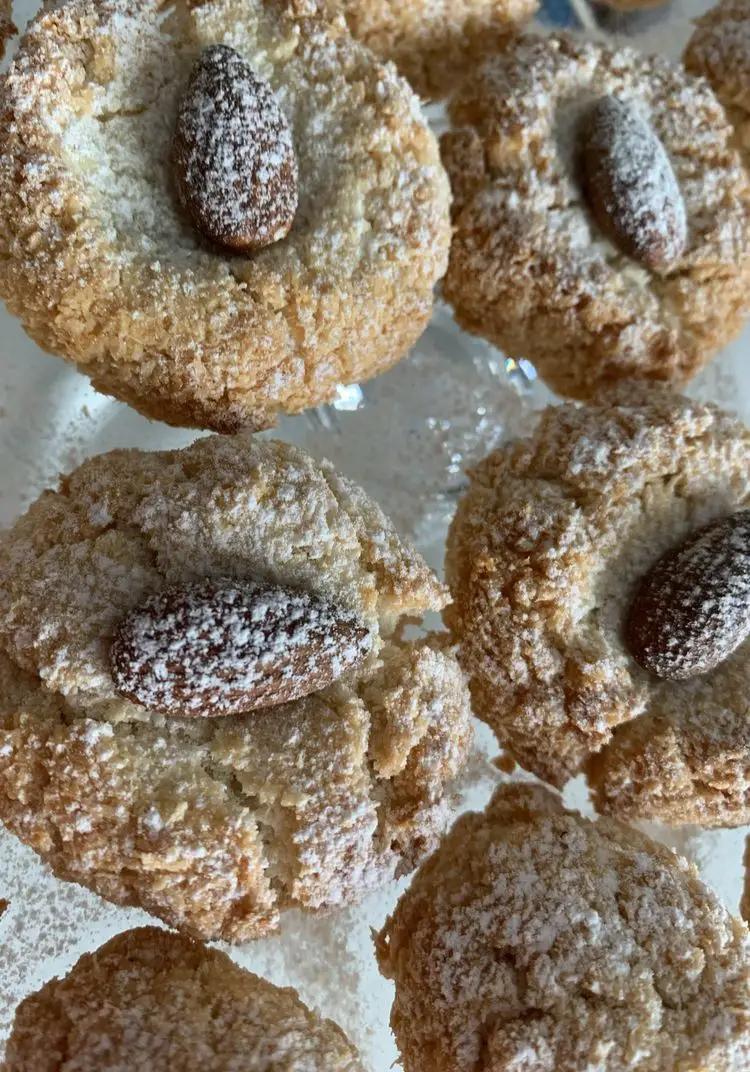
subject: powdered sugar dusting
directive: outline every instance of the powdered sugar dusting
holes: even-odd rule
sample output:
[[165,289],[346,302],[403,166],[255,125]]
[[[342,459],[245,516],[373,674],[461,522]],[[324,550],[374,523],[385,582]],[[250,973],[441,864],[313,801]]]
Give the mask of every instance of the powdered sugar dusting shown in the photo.
[[357,614],[307,593],[252,582],[204,581],[183,587],[170,587],[149,598],[126,618],[117,631],[111,653],[113,677],[118,692],[152,710],[177,715],[219,715],[236,714],[289,702],[320,690],[363,661],[373,645],[373,635]]
[[562,809],[558,799],[543,789],[516,786],[500,789],[485,814],[461,818],[436,855],[423,866],[379,938],[380,963],[397,984],[392,1023],[408,1070],[429,1066],[469,1072],[482,1068],[567,1072],[707,1068],[723,1072],[744,1067],[750,1056],[750,999],[746,982],[750,961],[748,935],[680,860],[636,832],[605,822],[594,825]]
[[687,222],[685,206],[674,171],[663,145],[635,107],[614,96],[604,96],[597,101],[586,115],[583,132],[583,154],[584,182],[595,215],[616,244],[640,263],[655,270],[664,270],[672,266],[683,252],[687,236]]
[[289,233],[297,207],[297,166],[289,124],[268,82],[257,77],[235,49],[219,44],[205,50],[195,68],[179,110],[174,145],[175,165],[181,199],[197,226],[209,239],[236,248],[255,249],[271,244]]
[[696,29],[686,48],[685,61],[687,68],[707,78],[724,104],[729,107],[736,106],[746,122],[750,103],[750,12],[746,0],[724,0],[709,9],[698,21]]
[[[737,329],[744,312],[750,268],[750,227],[748,223],[747,176],[730,147],[731,129],[709,86],[659,57],[643,56],[628,48],[612,49],[564,36],[528,37],[488,62],[463,86],[449,108],[454,128],[443,140],[444,159],[454,185],[454,213],[458,223],[443,291],[457,310],[463,325],[489,339],[511,356],[531,359],[547,383],[561,394],[583,398],[616,379],[637,378],[681,381],[691,376]],[[571,165],[569,121],[602,95],[616,97],[633,105],[662,143],[676,177],[687,220],[687,243],[677,271],[650,271],[626,254],[594,220],[585,201],[578,169]]]
[[712,670],[727,658],[750,633],[750,511],[744,510],[714,522],[695,534],[681,547],[662,558],[644,579],[631,606],[627,630],[628,646],[639,663],[660,677],[677,680],[693,678]]

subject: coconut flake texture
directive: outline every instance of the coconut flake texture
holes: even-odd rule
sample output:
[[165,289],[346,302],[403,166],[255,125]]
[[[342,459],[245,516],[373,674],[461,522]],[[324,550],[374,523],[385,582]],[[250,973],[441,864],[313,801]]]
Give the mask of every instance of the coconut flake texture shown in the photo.
[[122,695],[155,711],[183,716],[239,714],[296,700],[326,687],[348,670],[360,664],[372,648],[373,638],[367,626],[356,614],[309,593],[247,581],[240,583],[207,580],[185,586],[172,586],[149,598],[121,622],[110,651],[115,685]]
[[[410,870],[433,847],[448,818],[452,781],[464,765],[472,737],[468,690],[444,636],[415,641],[403,637],[402,622],[443,607],[447,594],[428,567],[362,490],[290,444],[253,436],[201,438],[185,450],[155,453],[121,450],[89,460],[33,506],[0,541],[0,821],[39,852],[59,877],[78,882],[119,904],[136,905],[196,937],[242,942],[271,933],[288,907],[316,911],[355,902],[371,889]],[[228,580],[243,593],[249,581],[285,588],[350,612],[365,623],[373,645],[363,662],[331,685],[265,713],[208,718],[168,716],[120,697],[110,668],[111,643],[121,623],[157,593],[210,581],[222,588]],[[245,643],[233,610],[220,640]],[[177,642],[177,653],[189,663],[188,648]],[[261,635],[252,624],[245,640]]]
[[640,833],[608,819],[592,823],[564,809],[558,797],[538,786],[501,787],[484,813],[462,816],[436,853],[422,866],[377,940],[381,970],[397,984],[391,1020],[405,1072],[708,1072],[738,1072],[750,1068],[750,951],[746,927],[723,907],[690,865]]
[[268,82],[260,78],[235,50],[222,44],[206,48],[197,62],[178,113],[173,152],[178,192],[196,227],[210,240],[236,249],[257,250],[286,236],[292,226],[298,202],[298,174],[290,126]]
[[52,980],[24,1001],[18,1009],[3,1068],[8,1072],[50,1072],[73,1067],[79,1072],[134,1072],[138,1070],[167,1069],[178,1072],[194,1069],[209,1072],[363,1072],[356,1050],[338,1026],[307,1009],[293,989],[283,989],[235,965],[226,954],[164,930],[144,926],[118,935],[93,953],[82,956],[65,978]]

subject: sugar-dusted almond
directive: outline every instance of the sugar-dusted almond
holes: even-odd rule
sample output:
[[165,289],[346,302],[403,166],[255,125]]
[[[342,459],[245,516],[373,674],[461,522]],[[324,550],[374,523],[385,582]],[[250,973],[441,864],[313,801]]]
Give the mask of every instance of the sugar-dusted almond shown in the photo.
[[304,592],[259,582],[227,580],[205,580],[181,586],[171,586],[148,598],[122,620],[115,633],[110,652],[111,669],[117,693],[154,711],[181,716],[215,716],[239,714],[292,701],[322,689],[362,662],[372,647],[372,635],[358,615],[327,600]]
[[178,195],[195,226],[208,240],[240,252],[261,249],[286,236],[291,228],[298,204],[298,172],[290,127],[269,83],[259,77],[235,50],[222,44],[208,47],[198,59],[179,108],[173,146],[173,165]]
[[661,558],[641,582],[630,607],[625,630],[626,646],[638,663],[661,678],[677,680],[692,678],[709,672],[729,657],[750,633],[750,510],[743,510],[713,522],[696,532],[679,547]]
[[601,229],[620,250],[643,266],[658,272],[665,272],[676,263],[684,250],[687,238],[687,223],[685,205],[670,159],[659,137],[633,103],[611,96],[602,96],[584,113],[578,133],[580,173],[584,192],[591,210]]

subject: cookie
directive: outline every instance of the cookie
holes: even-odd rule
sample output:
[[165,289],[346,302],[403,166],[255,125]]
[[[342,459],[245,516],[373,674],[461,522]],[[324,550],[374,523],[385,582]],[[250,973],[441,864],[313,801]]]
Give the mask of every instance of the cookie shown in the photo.
[[333,0],[333,7],[342,12],[353,35],[373,50],[381,59],[393,61],[422,97],[440,100],[452,91],[477,62],[501,48],[510,36],[531,19],[538,5],[536,0],[462,0],[447,5],[441,0],[364,0]]
[[[642,56],[625,47],[612,52],[594,43],[562,36],[528,37],[484,64],[461,88],[449,105],[452,129],[443,136],[443,158],[451,177],[454,197],[455,233],[444,290],[462,326],[499,346],[508,356],[532,361],[545,381],[561,395],[585,399],[612,382],[628,378],[682,383],[700,369],[739,329],[746,313],[750,268],[750,185],[731,143],[731,128],[709,86],[662,59]],[[669,256],[653,259],[653,245],[667,242]]]
[[694,74],[705,77],[723,105],[735,130],[735,139],[746,166],[750,161],[750,13],[743,0],[723,0],[696,21],[696,28],[685,50],[684,61],[686,68]]
[[121,933],[94,952],[84,955],[64,978],[51,980],[19,1005],[7,1047],[4,1072],[56,1072],[65,1066],[84,1072],[149,1072],[157,1067],[177,1072],[263,1072],[363,1072],[354,1047],[335,1023],[321,1018],[304,1005],[292,988],[283,989],[239,967],[225,954],[168,931],[145,927]]
[[501,787],[484,814],[463,815],[431,860],[423,865],[377,939],[381,970],[397,986],[391,1019],[405,1071],[461,1072],[527,1070],[537,1072],[623,1072],[737,1072],[750,1066],[750,946],[746,926],[727,912],[690,864],[638,832],[613,821],[590,822],[563,808],[556,796],[538,786]]
[[410,870],[445,828],[450,782],[464,764],[471,737],[468,691],[444,635],[406,641],[400,627],[445,604],[446,592],[426,565],[361,489],[292,446],[250,436],[203,438],[182,451],[157,453],[123,450],[94,458],[64,478],[58,490],[46,492],[0,540],[0,817],[10,830],[39,853],[60,878],[78,882],[117,904],[138,905],[194,937],[240,942],[274,931],[282,909],[324,910],[357,901],[366,891]]
[[619,385],[584,408],[570,404],[547,408],[531,436],[500,448],[475,467],[450,532],[446,567],[454,602],[445,613],[470,680],[475,709],[524,767],[559,787],[589,763],[598,807],[619,817],[724,825],[750,823],[748,687],[750,680],[750,642],[734,647],[717,666],[682,680],[646,667],[642,650],[635,653],[626,634],[634,595],[655,565],[709,523],[732,515],[750,504],[750,431],[714,406],[692,402],[658,386]]
[[166,18],[155,0],[73,0],[34,19],[0,88],[3,121],[0,146],[0,295],[38,345],[77,364],[97,388],[164,422],[228,432],[271,425],[279,411],[295,413],[335,397],[339,385],[361,381],[387,368],[405,354],[430,320],[434,282],[444,274],[450,237],[448,185],[435,140],[408,85],[351,38],[342,19],[322,20],[323,0],[217,0],[178,7]]

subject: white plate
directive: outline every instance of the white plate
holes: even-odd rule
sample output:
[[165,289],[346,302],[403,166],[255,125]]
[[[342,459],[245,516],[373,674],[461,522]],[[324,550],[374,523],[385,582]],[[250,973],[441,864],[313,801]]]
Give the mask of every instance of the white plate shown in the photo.
[[[284,420],[275,433],[329,459],[370,491],[440,570],[445,533],[466,466],[498,443],[529,428],[535,413],[552,396],[535,380],[530,365],[521,368],[485,344],[459,331],[446,308],[438,304],[432,324],[408,360],[386,375],[359,388],[344,389],[337,404],[302,417]],[[93,392],[86,379],[64,363],[41,353],[4,311],[0,311],[0,524],[7,526],[44,487],[87,456],[115,447],[168,448],[189,443],[196,435],[147,421],[126,406]],[[387,1072],[397,1055],[388,1026],[391,988],[376,972],[370,935],[394,904],[403,883],[374,894],[356,908],[313,919],[294,912],[285,918],[283,935],[230,951],[237,961],[276,982],[297,987],[305,1001],[339,1022],[360,1048],[370,1072]],[[0,926],[0,1044],[7,1034],[16,1004],[49,977],[65,972],[81,954],[128,927],[148,921],[144,912],[117,909],[81,888],[55,880],[30,850],[0,831],[0,897],[12,902]],[[678,55],[689,33],[689,18],[707,5],[686,1],[647,15],[623,18],[576,0],[574,12],[563,0],[547,0],[556,22],[582,22],[589,32],[601,34],[600,18],[610,37],[632,37],[642,48]],[[688,829],[652,831],[690,857],[731,908],[736,909],[741,889],[744,830],[705,833]],[[692,384],[691,394],[733,407],[750,421],[750,331],[746,333]],[[481,806],[501,776],[488,760],[499,751],[489,733],[480,726],[477,747],[462,785],[462,806]],[[585,808],[585,793],[579,783],[569,789],[568,799]]]

